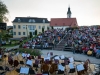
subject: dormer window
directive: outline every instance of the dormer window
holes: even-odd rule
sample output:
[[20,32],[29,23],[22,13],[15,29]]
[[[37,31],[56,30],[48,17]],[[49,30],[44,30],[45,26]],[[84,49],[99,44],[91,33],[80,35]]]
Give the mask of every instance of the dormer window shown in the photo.
[[18,18],[18,22],[21,22],[20,18]]
[[43,23],[45,23],[45,20],[43,18]]
[[33,20],[32,18],[32,22],[35,22],[34,18]]
[[33,19],[29,19],[29,22],[35,22],[35,20]]

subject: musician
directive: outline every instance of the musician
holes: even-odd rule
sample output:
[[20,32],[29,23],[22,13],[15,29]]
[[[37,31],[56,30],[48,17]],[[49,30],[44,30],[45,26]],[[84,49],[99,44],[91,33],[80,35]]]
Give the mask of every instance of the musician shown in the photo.
[[19,58],[15,57],[14,62],[14,67],[17,67],[19,64],[18,59]]
[[13,63],[13,60],[11,56],[8,56],[8,62],[12,67]]
[[43,72],[43,74],[48,74],[49,75],[49,65],[44,63],[42,64],[41,65],[41,72]]

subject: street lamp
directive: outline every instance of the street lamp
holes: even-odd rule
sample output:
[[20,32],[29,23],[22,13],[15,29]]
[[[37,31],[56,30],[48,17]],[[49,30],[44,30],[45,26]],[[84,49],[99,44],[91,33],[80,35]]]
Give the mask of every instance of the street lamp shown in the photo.
[[26,31],[27,39],[28,41],[28,35],[27,24],[26,26]]

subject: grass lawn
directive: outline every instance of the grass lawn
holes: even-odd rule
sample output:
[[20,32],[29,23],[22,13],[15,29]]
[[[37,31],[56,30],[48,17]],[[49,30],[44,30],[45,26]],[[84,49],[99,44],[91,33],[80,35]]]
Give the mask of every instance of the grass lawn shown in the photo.
[[3,46],[0,47],[8,48],[9,47],[13,47],[17,45],[18,44],[13,44],[9,45],[11,44],[7,44]]

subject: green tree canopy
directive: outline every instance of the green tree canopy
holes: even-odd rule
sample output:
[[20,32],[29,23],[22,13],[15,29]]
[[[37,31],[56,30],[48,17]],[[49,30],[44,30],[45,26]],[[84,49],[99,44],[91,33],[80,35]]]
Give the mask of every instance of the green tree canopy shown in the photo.
[[37,35],[37,30],[35,30],[35,35]]
[[10,13],[9,12],[6,5],[0,0],[0,21],[1,23],[4,22],[8,21],[8,17],[7,19],[6,14]]

